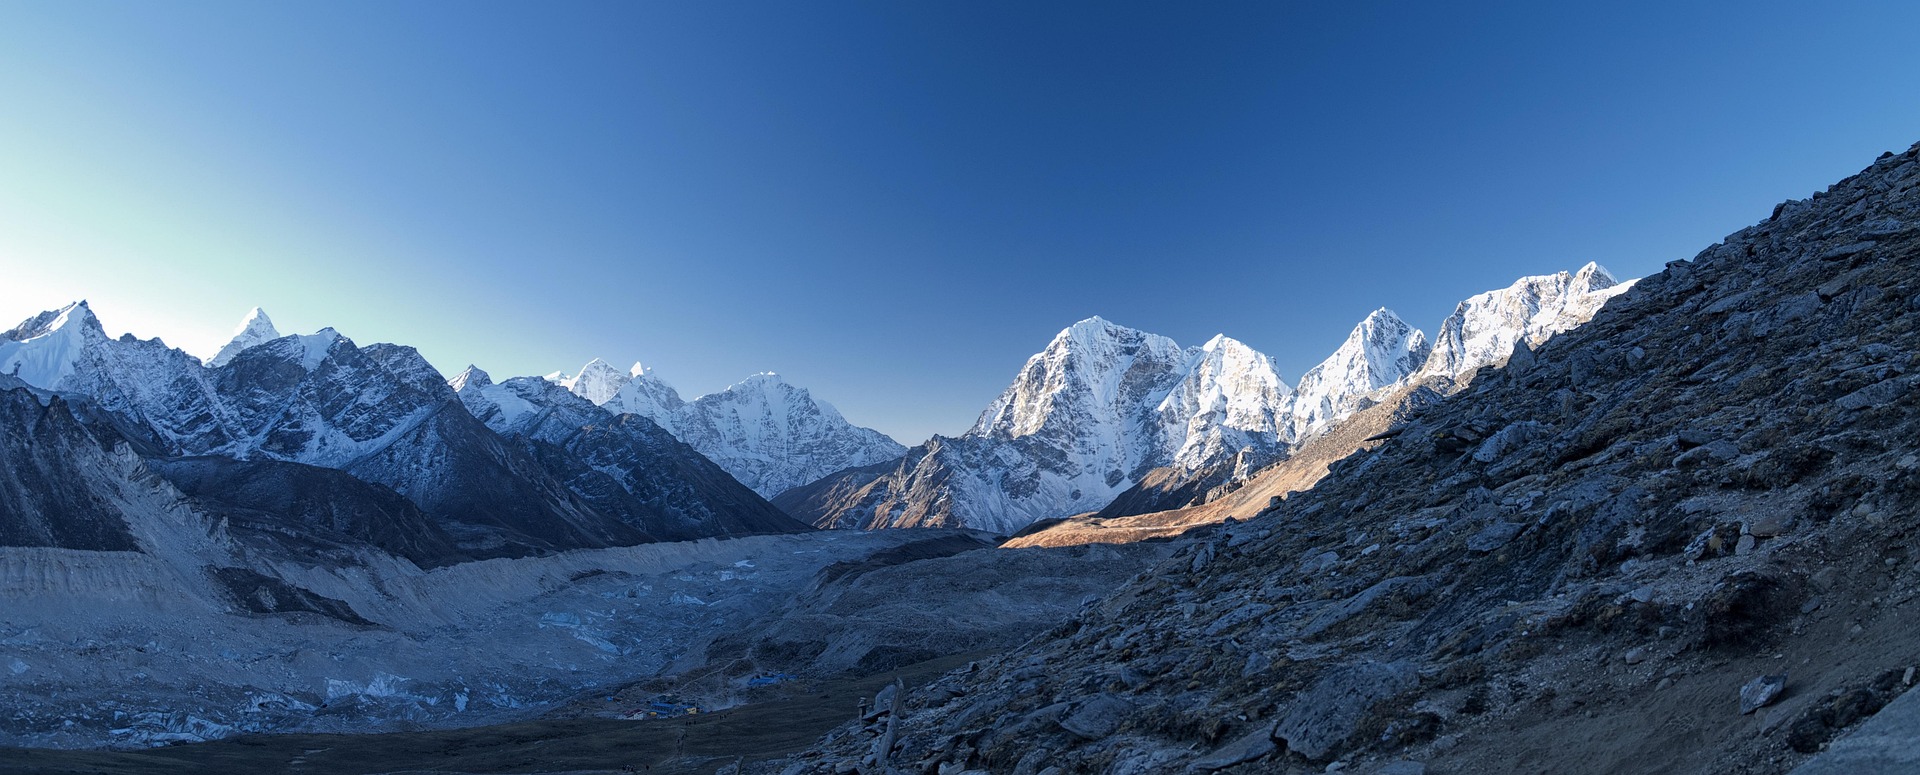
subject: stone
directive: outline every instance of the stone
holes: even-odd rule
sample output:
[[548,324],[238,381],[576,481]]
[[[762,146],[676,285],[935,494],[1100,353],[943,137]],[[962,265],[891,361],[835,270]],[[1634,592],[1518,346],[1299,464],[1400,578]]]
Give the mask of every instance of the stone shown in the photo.
[[1647,649],[1643,647],[1634,647],[1623,653],[1622,660],[1629,665],[1636,665],[1642,663],[1647,659],[1648,655]]
[[1714,434],[1705,430],[1690,427],[1679,432],[1676,438],[1676,446],[1682,450],[1687,450],[1702,446],[1715,440]]
[[1848,258],[1873,248],[1877,243],[1873,240],[1862,240],[1830,249],[1819,255],[1819,261],[1833,261]]
[[1840,277],[1823,284],[1816,289],[1816,293],[1822,301],[1831,301],[1845,291],[1850,286],[1849,277]]
[[1504,457],[1512,451],[1521,448],[1545,435],[1544,427],[1540,423],[1533,421],[1525,421],[1506,426],[1482,443],[1472,455],[1473,460],[1483,463],[1493,463]]
[[1014,768],[1013,775],[1037,775],[1050,753],[1046,748],[1036,748],[1029,751],[1019,759]]
[[1890,403],[1903,397],[1909,390],[1912,384],[1911,379],[1904,377],[1896,377],[1879,382],[1860,389],[1838,399],[1834,402],[1837,407],[1845,411],[1855,411]]
[[1784,688],[1787,677],[1785,674],[1765,675],[1754,678],[1739,689],[1741,715],[1746,715],[1770,704],[1778,697]]
[[1196,761],[1193,767],[1203,770],[1212,771],[1259,759],[1272,753],[1278,749],[1272,738],[1274,724],[1266,723]]
[[1070,733],[1085,739],[1100,739],[1111,735],[1119,726],[1126,715],[1132,711],[1133,705],[1127,701],[1111,695],[1099,694],[1081,703],[1074,711],[1059,723],[1061,727]]
[[1401,760],[1387,763],[1375,770],[1376,775],[1425,775],[1426,767],[1423,763],[1407,760]]
[[1692,468],[1731,460],[1739,455],[1738,447],[1731,441],[1719,439],[1688,450],[1675,457],[1672,464],[1677,468]]
[[1312,761],[1326,759],[1353,736],[1376,703],[1415,686],[1418,682],[1417,671],[1406,662],[1385,663],[1369,661],[1360,661],[1329,670],[1311,689],[1300,695],[1299,700],[1291,704],[1274,728],[1274,737],[1286,742],[1288,749]]
[[1467,540],[1467,546],[1470,550],[1483,553],[1489,553],[1504,546],[1525,529],[1526,524],[1496,521],[1477,532]]
[[1303,638],[1314,637],[1360,614],[1379,601],[1392,597],[1418,598],[1430,593],[1437,583],[1431,576],[1409,576],[1390,578],[1375,584],[1339,604],[1324,609],[1299,627],[1296,632]]
[[1752,534],[1743,534],[1739,538],[1735,545],[1734,554],[1742,556],[1748,554],[1756,548],[1757,544],[1757,540]]
[[1255,602],[1244,605],[1216,619],[1204,632],[1205,636],[1213,637],[1244,623],[1258,619],[1274,610],[1274,606],[1267,604]]
[[1789,531],[1794,523],[1794,518],[1790,513],[1783,511],[1773,511],[1745,523],[1746,532],[1758,538],[1770,538],[1783,535]]

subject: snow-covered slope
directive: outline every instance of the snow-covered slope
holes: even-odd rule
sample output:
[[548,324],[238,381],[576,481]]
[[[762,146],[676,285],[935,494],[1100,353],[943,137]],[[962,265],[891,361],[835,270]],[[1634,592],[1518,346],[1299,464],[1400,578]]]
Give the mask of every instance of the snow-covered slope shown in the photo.
[[1591,319],[1606,301],[1632,287],[1633,281],[1619,282],[1601,266],[1590,262],[1576,272],[1524,277],[1509,287],[1478,294],[1460,303],[1440,327],[1429,358],[1419,372],[1418,378],[1434,377],[1451,379],[1469,375],[1482,367],[1503,362],[1520,341],[1536,348],[1555,334],[1562,333]]
[[1159,425],[1165,441],[1163,445],[1171,464],[1194,469],[1231,457],[1243,450],[1253,450],[1256,457],[1267,457],[1294,439],[1286,416],[1294,400],[1294,392],[1281,377],[1272,359],[1234,339],[1219,334],[1196,351],[1190,351],[1184,377],[1158,405]]
[[[551,376],[547,380],[554,382],[597,405],[606,403],[632,378],[631,374],[622,372],[598,357],[588,363],[574,375],[559,375],[557,379]],[[636,362],[633,371],[638,374],[644,369]]]
[[769,372],[756,375],[716,393],[685,402],[671,385],[637,362],[626,374],[595,358],[576,375],[549,375],[546,379],[614,413],[646,417],[710,459],[756,492],[768,497],[846,468],[867,465],[897,457],[907,449],[880,432],[851,424],[834,407]]
[[1427,359],[1430,346],[1424,333],[1406,323],[1390,310],[1382,308],[1370,313],[1349,335],[1334,353],[1302,376],[1292,412],[1293,439],[1303,438],[1318,433],[1361,408],[1361,403],[1369,393],[1394,385],[1413,373]]
[[216,367],[224,365],[241,352],[249,348],[282,337],[262,308],[255,307],[248,314],[232,339],[207,362],[208,366]]

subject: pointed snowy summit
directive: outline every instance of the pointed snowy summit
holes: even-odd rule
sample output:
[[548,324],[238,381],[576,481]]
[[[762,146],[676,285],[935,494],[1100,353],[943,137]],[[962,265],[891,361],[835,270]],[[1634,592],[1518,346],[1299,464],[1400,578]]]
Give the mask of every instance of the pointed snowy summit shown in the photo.
[[456,392],[462,392],[470,388],[480,389],[488,387],[493,384],[489,374],[475,365],[470,365],[459,374],[447,382]]
[[254,307],[242,322],[232,339],[205,363],[211,367],[223,366],[244,350],[282,337],[265,312],[259,307]]
[[596,405],[604,405],[634,378],[630,373],[624,373],[603,359],[594,358],[572,376],[560,375],[559,379],[549,376],[548,381],[554,382]]
[[104,331],[85,300],[54,310],[45,311],[24,321],[0,337],[0,373],[10,374],[31,385],[45,389],[58,389],[63,379],[74,374],[77,362],[84,356],[90,343],[107,340]]

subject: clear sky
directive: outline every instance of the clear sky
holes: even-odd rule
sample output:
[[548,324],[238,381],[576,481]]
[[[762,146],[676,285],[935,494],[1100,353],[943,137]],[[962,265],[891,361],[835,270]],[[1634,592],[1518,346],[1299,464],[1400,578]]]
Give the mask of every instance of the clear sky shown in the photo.
[[646,362],[690,397],[770,369],[907,443],[961,431],[1056,330],[1094,313],[1194,345],[1221,331],[1277,357],[1289,381],[1327,354],[1367,311],[1386,305],[1429,333],[1463,296],[1595,259],[1623,276],[1650,273],[1920,138],[1920,3],[1238,3],[726,2],[0,3],[0,316],[12,320],[85,296],[108,325],[210,355],[255,304],[291,333],[332,325],[358,341],[412,343],[449,375],[473,361],[499,377],[576,368],[591,357]]

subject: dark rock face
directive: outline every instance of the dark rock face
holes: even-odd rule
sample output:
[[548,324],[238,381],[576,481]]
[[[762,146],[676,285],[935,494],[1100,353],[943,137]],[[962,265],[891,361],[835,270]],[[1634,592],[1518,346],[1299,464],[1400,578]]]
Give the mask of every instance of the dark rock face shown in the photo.
[[343,601],[326,597],[292,585],[280,579],[268,576],[246,568],[225,567],[209,569],[209,573],[224,589],[238,608],[256,614],[285,614],[312,613],[360,626],[375,626]]
[[953,472],[948,460],[966,440],[936,436],[924,444],[913,447],[899,460],[848,469],[779,494],[772,503],[795,518],[822,529],[878,529],[892,527],[952,527],[961,523],[954,514],[951,500],[936,497]]
[[88,485],[127,466],[126,455],[115,461],[114,436],[99,437],[75,417],[67,400],[53,395],[42,398],[14,381],[10,386],[0,377],[0,546],[43,547],[105,551],[139,551],[120,510],[106,492]]
[[[1920,648],[1920,572],[1911,545],[1920,472],[1920,405],[1908,399],[1920,360],[1920,149],[1917,145],[1728,238],[1620,295],[1593,319],[1431,407],[1376,448],[1355,453],[1316,485],[1252,521],[1211,531],[1104,601],[1020,648],[907,694],[891,761],[919,770],[1043,768],[1120,773],[1172,772],[1194,765],[1240,773],[1318,770],[1330,758],[1369,772],[1390,760],[1414,760],[1445,772],[1783,772],[1886,697],[1875,678]],[[1014,723],[1042,709],[1100,704],[1122,716],[1093,736]],[[824,772],[866,750],[872,738],[844,728],[789,772]],[[1737,699],[1743,683],[1791,667],[1792,680],[1773,705],[1742,717]]]
[[206,513],[226,520],[235,532],[281,548],[283,553],[312,561],[331,555],[347,555],[352,546],[370,545],[429,569],[467,559],[447,533],[418,506],[384,486],[369,484],[337,470],[280,461],[240,461],[216,456],[151,461],[147,465],[169,481]]

